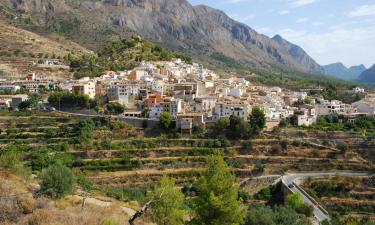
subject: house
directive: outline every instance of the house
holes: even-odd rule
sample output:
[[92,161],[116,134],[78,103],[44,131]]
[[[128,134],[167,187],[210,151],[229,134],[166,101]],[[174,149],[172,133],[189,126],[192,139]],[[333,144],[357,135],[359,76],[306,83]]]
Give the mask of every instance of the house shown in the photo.
[[193,112],[212,113],[212,112],[216,105],[217,99],[216,97],[212,96],[207,96],[205,97],[201,97],[195,98],[193,102],[192,103],[191,109]]
[[204,114],[202,113],[185,113],[187,114],[181,113],[183,114],[177,114],[177,120],[176,125],[177,129],[181,129],[182,130],[180,131],[192,133],[191,132],[194,126],[196,126],[204,128],[205,126],[204,118]]
[[225,101],[223,102],[217,102],[215,105],[214,111],[214,115],[215,119],[225,118],[229,118],[231,116],[237,116],[242,118],[247,121],[250,110],[250,106],[249,105],[242,102]]
[[354,110],[352,105],[345,104],[340,101],[336,100],[329,101],[327,100],[321,99],[317,99],[317,103],[318,102],[315,106],[317,116],[323,116],[333,114],[342,114],[353,113],[356,111]]
[[0,109],[7,109],[11,107],[12,97],[13,96],[5,95],[4,96],[0,96]]
[[144,70],[139,70],[137,69],[132,71],[127,75],[129,76],[127,76],[129,80],[141,80],[143,77],[148,75],[148,72]]
[[176,99],[173,97],[165,97],[162,102],[159,103],[150,108],[149,117],[152,118],[159,118],[161,113],[163,112],[167,112],[171,114],[174,119],[176,119],[177,115],[177,114],[182,112],[182,100],[180,99]]
[[96,85],[94,81],[83,81],[85,82],[80,82],[73,85],[72,90],[73,93],[76,94],[83,94],[88,96],[92,99],[95,98],[96,92]]
[[103,97],[107,96],[108,88],[108,83],[101,80],[99,80],[96,82],[95,89],[95,96],[98,97]]
[[364,113],[370,115],[375,115],[375,98],[366,98],[354,103],[352,103],[352,106],[356,108],[358,113]]
[[352,89],[351,92],[356,94],[361,93],[365,93],[365,89],[364,88],[356,87]]
[[22,94],[18,95],[16,95],[12,96],[10,106],[13,108],[17,108],[20,103],[25,101],[28,100],[29,96],[28,98],[28,95]]
[[296,111],[295,114],[297,118],[297,125],[300,126],[310,126],[317,122],[317,117],[315,108],[311,106],[306,106],[308,107],[303,107]]
[[164,81],[162,80],[153,80],[151,83],[152,87],[152,91],[157,92],[161,94],[164,94]]
[[149,94],[145,100],[145,104],[144,104],[146,108],[150,109],[151,108],[155,105],[158,104],[163,101],[163,99],[161,95],[159,94],[150,94],[150,96]]

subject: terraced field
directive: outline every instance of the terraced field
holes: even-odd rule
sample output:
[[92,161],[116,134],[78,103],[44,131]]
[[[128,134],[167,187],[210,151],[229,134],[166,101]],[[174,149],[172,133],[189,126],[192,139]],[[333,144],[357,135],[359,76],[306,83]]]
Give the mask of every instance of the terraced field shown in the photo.
[[44,168],[58,159],[70,166],[83,171],[91,182],[97,187],[103,189],[110,188],[115,189],[140,187],[138,188],[146,188],[151,186],[165,174],[174,177],[179,185],[190,184],[194,182],[204,166],[206,156],[218,152],[222,153],[230,165],[234,168],[234,172],[239,180],[264,174],[282,174],[287,171],[353,170],[358,171],[369,170],[373,168],[371,163],[365,160],[354,151],[350,151],[345,154],[323,147],[317,147],[294,138],[288,141],[275,136],[262,136],[252,140],[233,141],[202,139],[169,139],[163,135],[156,138],[144,137],[142,129],[132,127],[122,122],[107,118],[95,119],[95,128],[89,139],[77,142],[77,123],[85,118],[73,117],[51,113],[38,113],[38,115],[14,114],[0,113],[0,145],[4,148],[16,146],[24,152],[27,163],[36,171]]
[[368,217],[375,219],[375,178],[373,177],[366,178],[350,177],[337,177],[335,178],[324,178],[317,180],[309,180],[304,183],[305,189],[310,193],[328,209],[331,213],[335,212],[345,216]]

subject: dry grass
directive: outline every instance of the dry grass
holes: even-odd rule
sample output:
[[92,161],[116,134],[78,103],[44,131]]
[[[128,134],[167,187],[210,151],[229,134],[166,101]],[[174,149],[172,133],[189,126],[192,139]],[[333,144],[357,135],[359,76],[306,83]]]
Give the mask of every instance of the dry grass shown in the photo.
[[[6,72],[2,76],[2,78],[9,78],[24,77],[27,73],[32,72],[49,77],[67,78],[72,74],[67,70],[61,69],[41,68],[32,63],[44,58],[47,54],[51,59],[54,55],[55,58],[59,57],[62,58],[69,53],[76,55],[88,54],[90,51],[73,42],[68,41],[61,37],[43,37],[39,35],[14,26],[5,21],[0,18],[0,70]],[[38,58],[38,54],[44,55]]]
[[[82,197],[76,196],[69,196],[63,199],[55,201],[42,197],[38,198],[34,198],[32,194],[36,187],[32,181],[26,181],[9,172],[0,172],[0,196],[4,197],[16,196],[13,198],[2,198],[0,202],[0,225],[102,225],[109,221],[114,222],[110,224],[128,225],[129,213],[135,212],[124,203],[110,198],[91,198],[82,209]],[[149,218],[145,218],[143,222],[142,219],[138,224],[148,225]]]

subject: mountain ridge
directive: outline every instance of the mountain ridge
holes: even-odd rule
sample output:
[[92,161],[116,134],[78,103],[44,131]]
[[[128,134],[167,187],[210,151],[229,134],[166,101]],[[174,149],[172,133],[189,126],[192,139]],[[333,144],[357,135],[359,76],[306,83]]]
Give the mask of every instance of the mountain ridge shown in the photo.
[[373,66],[361,73],[357,80],[358,81],[364,83],[374,83],[375,85],[375,63]]
[[335,63],[334,63],[323,66],[324,70],[325,70],[325,74],[333,76],[337,78],[343,79],[346,80],[354,80],[358,78],[360,74],[366,70],[366,67],[362,64],[349,67],[349,68],[344,65],[343,63],[339,62]]
[[[250,67],[272,70],[275,64],[310,73],[321,74],[323,70],[303,49],[289,42],[287,46],[279,43],[244,24],[233,20],[222,11],[203,5],[193,6],[185,0],[170,1],[164,0],[70,0],[63,1],[53,0],[2,0],[0,1],[9,11],[17,13],[18,18],[32,22],[28,24],[20,23],[22,26],[42,32],[51,33],[55,32],[64,34],[74,41],[92,49],[96,48],[97,42],[101,46],[116,36],[128,36],[132,34],[138,34],[145,38],[174,50],[186,52],[200,59],[205,59],[209,62],[216,59],[211,56],[219,52],[229,59],[238,61]],[[290,53],[290,47],[299,50],[294,55]]]

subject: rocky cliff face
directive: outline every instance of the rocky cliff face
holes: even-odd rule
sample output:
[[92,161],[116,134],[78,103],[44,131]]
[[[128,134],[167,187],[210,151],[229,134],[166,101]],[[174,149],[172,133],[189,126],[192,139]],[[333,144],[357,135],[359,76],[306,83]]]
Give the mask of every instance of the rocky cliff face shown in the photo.
[[322,67],[311,57],[300,47],[296,45],[291,43],[284,39],[279,35],[275,35],[272,39],[276,42],[288,52],[292,58],[298,62],[302,65],[309,71],[318,72],[316,73],[323,74],[324,72],[324,68]]
[[365,83],[374,83],[375,85],[375,63],[372,67],[362,73],[361,74],[358,79],[357,81]]
[[56,0],[0,0],[5,5],[11,10],[21,13],[21,17],[30,17],[33,23],[42,31],[66,33],[72,39],[88,47],[95,47],[95,43],[101,43],[117,35],[128,35],[133,32],[162,45],[177,50],[187,52],[196,57],[209,58],[214,54],[219,53],[231,59],[237,60],[247,65],[262,68],[270,68],[276,64],[314,73],[323,73],[322,68],[299,47],[279,38],[272,39],[258,33],[249,27],[233,20],[221,11],[205,6],[192,6],[185,0]]

